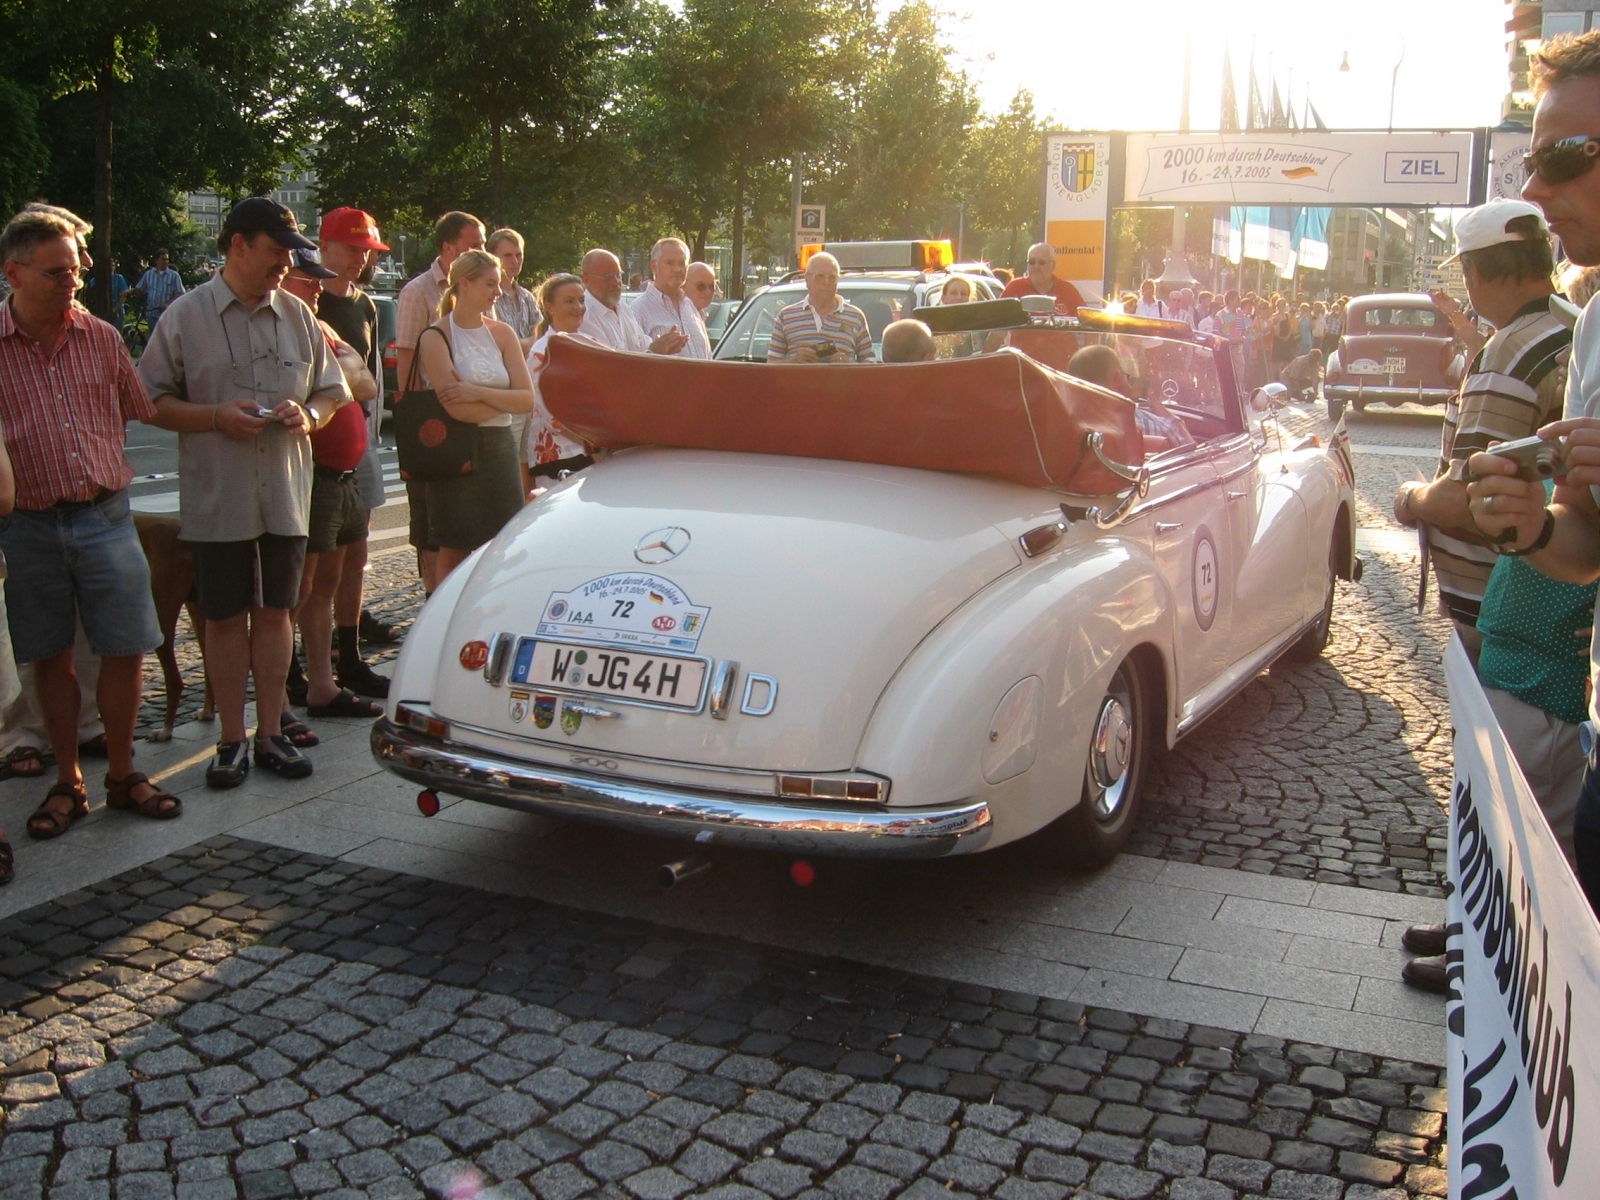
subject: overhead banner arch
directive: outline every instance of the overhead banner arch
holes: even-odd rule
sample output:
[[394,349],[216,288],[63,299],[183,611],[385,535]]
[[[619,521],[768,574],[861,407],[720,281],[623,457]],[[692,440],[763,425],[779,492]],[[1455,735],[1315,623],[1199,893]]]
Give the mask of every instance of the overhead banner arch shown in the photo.
[[1268,129],[1231,132],[1052,132],[1044,138],[1043,226],[1046,240],[1057,249],[1057,275],[1073,282],[1084,296],[1102,296],[1111,285],[1110,228],[1113,212],[1121,208],[1208,204],[1252,207],[1470,207],[1516,187],[1527,135],[1482,129],[1373,131]]

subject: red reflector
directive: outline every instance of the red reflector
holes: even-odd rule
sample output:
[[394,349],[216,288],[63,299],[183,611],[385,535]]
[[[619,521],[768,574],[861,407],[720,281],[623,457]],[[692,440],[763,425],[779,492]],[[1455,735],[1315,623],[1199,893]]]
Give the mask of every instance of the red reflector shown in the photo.
[[808,887],[815,881],[816,875],[815,868],[808,862],[804,860],[797,860],[791,865],[790,874],[794,883],[802,887]]
[[475,640],[467,643],[462,647],[459,656],[460,665],[466,670],[481,670],[488,662],[489,648],[486,642],[479,640]]

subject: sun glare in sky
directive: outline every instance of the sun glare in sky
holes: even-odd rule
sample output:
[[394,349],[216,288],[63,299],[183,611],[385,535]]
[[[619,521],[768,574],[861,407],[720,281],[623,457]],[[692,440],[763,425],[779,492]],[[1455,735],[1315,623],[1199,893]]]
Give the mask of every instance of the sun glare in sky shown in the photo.
[[[1281,97],[1303,119],[1307,97],[1329,128],[1385,128],[1393,80],[1395,127],[1460,128],[1497,125],[1508,86],[1505,23],[1510,8],[1500,0],[1076,0],[943,0],[944,26],[959,61],[977,83],[985,110],[1002,110],[1020,86],[1033,91],[1038,112],[1077,129],[1178,129],[1186,41],[1192,39],[1191,129],[1216,129],[1219,121],[1224,49],[1228,51],[1242,120],[1252,55],[1265,102],[1270,108],[1272,81],[1276,79]],[[1350,70],[1339,69],[1347,53]]]

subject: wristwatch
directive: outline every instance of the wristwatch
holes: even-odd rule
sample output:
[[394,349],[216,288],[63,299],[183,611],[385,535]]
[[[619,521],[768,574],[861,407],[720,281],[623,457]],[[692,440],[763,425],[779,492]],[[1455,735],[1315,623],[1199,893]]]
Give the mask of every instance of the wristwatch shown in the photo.
[[1555,529],[1556,521],[1553,511],[1547,508],[1544,511],[1544,523],[1539,536],[1532,544],[1521,550],[1495,547],[1497,552],[1501,556],[1521,557],[1546,548],[1551,540]]
[[1408,481],[1398,490],[1393,506],[1393,512],[1397,521],[1407,528],[1415,528],[1419,519],[1415,513],[1411,501],[1413,493],[1425,485],[1416,481]]

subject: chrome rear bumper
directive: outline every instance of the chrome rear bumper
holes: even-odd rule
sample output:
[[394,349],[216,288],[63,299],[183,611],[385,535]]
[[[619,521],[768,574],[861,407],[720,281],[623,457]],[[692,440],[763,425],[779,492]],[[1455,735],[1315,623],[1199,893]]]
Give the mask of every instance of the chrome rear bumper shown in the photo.
[[1323,394],[1325,398],[1395,405],[1406,403],[1417,403],[1427,405],[1447,403],[1456,393],[1455,389],[1444,388],[1373,386],[1358,384],[1341,384],[1331,385],[1324,383]]
[[983,801],[924,809],[902,809],[862,804],[787,803],[770,796],[717,792],[548,767],[429,737],[382,718],[375,723],[371,736],[372,753],[380,765],[421,787],[522,811],[589,822],[714,845],[727,845],[828,856],[882,858],[934,858],[973,852],[984,847],[992,833],[991,812]]

